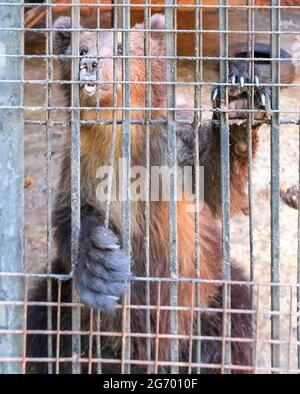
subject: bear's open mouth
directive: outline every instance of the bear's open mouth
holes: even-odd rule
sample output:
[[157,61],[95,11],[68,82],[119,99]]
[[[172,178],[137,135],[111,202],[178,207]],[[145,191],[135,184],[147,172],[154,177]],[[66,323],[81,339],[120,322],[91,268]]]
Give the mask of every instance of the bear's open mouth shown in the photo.
[[84,85],[84,89],[87,94],[90,95],[94,94],[96,90],[97,85],[94,83],[92,83],[88,82],[90,83],[85,83]]

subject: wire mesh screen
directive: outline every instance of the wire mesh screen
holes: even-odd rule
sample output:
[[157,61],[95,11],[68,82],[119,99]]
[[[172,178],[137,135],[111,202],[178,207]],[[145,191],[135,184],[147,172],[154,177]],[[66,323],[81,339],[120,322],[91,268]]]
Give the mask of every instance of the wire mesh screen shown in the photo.
[[73,1],[53,0],[32,3],[19,0],[0,0],[0,139],[0,373],[300,373],[300,279],[298,191],[299,179],[300,73],[300,6],[294,0],[243,0]]

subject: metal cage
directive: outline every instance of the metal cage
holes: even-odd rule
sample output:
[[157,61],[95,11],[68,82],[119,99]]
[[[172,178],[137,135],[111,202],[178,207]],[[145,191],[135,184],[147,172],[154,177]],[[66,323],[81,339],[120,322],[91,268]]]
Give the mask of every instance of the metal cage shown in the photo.
[[[200,373],[204,367],[227,373],[233,370],[255,373],[300,373],[300,221],[298,212],[281,201],[282,181],[299,184],[300,46],[300,5],[284,5],[280,0],[266,1],[264,5],[253,0],[179,1],[174,0],[133,2],[128,1],[62,2],[51,0],[40,3],[24,3],[19,0],[0,0],[0,106],[0,167],[1,171],[0,196],[0,373],[26,373],[31,362],[47,364],[49,373],[61,373],[61,363],[69,363],[73,373],[94,372],[101,373],[106,364],[117,365],[122,373],[128,373],[141,364],[148,373],[162,372],[164,366],[172,372]],[[122,244],[129,256],[131,249],[132,214],[129,194],[131,145],[130,132],[134,122],[134,111],[144,110],[146,189],[144,246],[145,250],[144,275],[133,276],[129,283],[140,282],[145,286],[145,300],[140,305],[131,303],[130,284],[119,308],[122,312],[122,330],[108,332],[101,329],[102,312],[87,309],[81,304],[73,285],[72,301],[61,301],[62,284],[72,279],[76,264],[80,229],[80,127],[87,122],[81,119],[79,93],[79,41],[82,30],[95,32],[112,31],[114,36],[113,85],[122,84],[122,105],[117,104],[117,89],[113,87],[114,103],[112,120],[94,119],[90,123],[111,124],[114,137],[118,126],[122,127],[122,157],[127,159],[122,178]],[[152,111],[164,111],[168,151],[166,155],[170,170],[176,166],[176,99],[185,92],[189,97],[189,107],[184,109],[192,111],[194,130],[206,124],[215,110],[210,101],[210,91],[213,85],[219,86],[222,105],[218,110],[221,135],[222,253],[223,269],[221,278],[209,280],[201,278],[201,268],[199,232],[200,185],[196,176],[195,255],[196,278],[181,277],[178,266],[177,195],[176,174],[171,171],[168,179],[169,261],[169,277],[150,277],[150,232],[151,214],[149,198],[151,127],[156,122],[151,119]],[[234,58],[229,48],[245,40],[246,61],[252,74],[255,61],[270,61],[270,82],[264,84],[272,88],[271,118],[263,121],[259,158],[253,159],[251,129],[256,111],[250,98],[246,111],[248,136],[247,156],[249,165],[247,190],[249,213],[230,218],[230,155],[228,91],[231,85],[228,73],[228,63]],[[72,270],[66,275],[51,272],[55,255],[51,215],[53,200],[56,191],[62,141],[67,129],[71,129]],[[150,16],[156,13],[165,14],[166,70],[166,107],[154,109],[151,104],[151,62],[154,57],[149,53]],[[145,83],[145,108],[134,108],[130,101],[131,77],[128,70],[131,58],[129,42],[134,22],[143,22],[144,40]],[[72,78],[67,81],[57,74],[59,60],[63,57],[53,52],[54,21],[59,15],[71,15],[72,52],[66,55],[72,62]],[[47,338],[48,356],[32,359],[26,353],[27,336],[34,333],[27,328],[28,307],[38,305],[47,309],[47,328],[38,333]],[[223,288],[223,308],[208,308],[201,305],[200,283],[218,284]],[[252,338],[232,338],[230,317],[236,313],[251,315],[253,331]],[[251,287],[251,309],[233,310],[230,300],[231,285],[242,285],[246,283]],[[231,341],[252,343],[252,365],[234,366],[231,359]],[[221,314],[222,335],[207,337],[201,332],[201,316],[204,312]],[[202,341],[220,341],[223,355],[219,364],[204,364],[201,358]],[[121,341],[121,355],[108,359],[102,356],[102,336],[117,338]],[[182,283],[190,285],[195,296],[192,307],[178,304],[178,288]],[[237,259],[247,272],[248,282],[232,282],[230,267],[233,259]],[[145,326],[143,332],[131,332],[131,318],[134,311],[145,311]],[[35,301],[30,298],[30,290],[40,282],[47,284],[47,301]],[[270,58],[254,57],[254,44],[263,38],[270,47]],[[141,338],[146,345],[143,359],[133,358],[132,338]],[[281,70],[287,61],[294,64],[295,78],[287,83],[282,80]],[[180,312],[194,322],[189,333],[181,333],[179,327]],[[169,312],[170,324],[168,333],[160,332],[160,313]],[[67,356],[60,352],[61,337],[70,337],[72,352]],[[160,342],[169,340],[169,359],[160,358]],[[71,312],[71,329],[61,330],[61,322],[67,310]],[[159,298],[166,282],[169,287],[169,304],[162,305]],[[62,98],[62,85],[71,84],[70,106]],[[190,351],[186,360],[179,359],[180,346],[184,341]],[[120,58],[122,63],[122,81],[117,80],[116,65]],[[292,59],[281,58],[281,47],[291,52]],[[153,290],[157,293],[158,305],[151,304],[150,294]],[[104,224],[109,223],[110,203],[108,199]],[[82,315],[89,321],[88,327],[81,327]],[[153,313],[157,325],[151,329],[150,317]],[[122,42],[123,54],[117,52],[117,42]],[[195,166],[199,166],[199,152],[196,147]],[[56,302],[50,298],[54,287],[57,295]],[[114,143],[109,160],[114,161]],[[247,83],[249,90],[255,89],[255,84]],[[117,109],[123,115],[117,119]]]

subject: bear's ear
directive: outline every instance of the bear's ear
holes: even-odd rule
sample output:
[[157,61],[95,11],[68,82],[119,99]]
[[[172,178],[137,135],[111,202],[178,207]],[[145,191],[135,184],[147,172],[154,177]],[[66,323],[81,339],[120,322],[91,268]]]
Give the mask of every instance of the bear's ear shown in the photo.
[[162,14],[154,14],[151,18],[150,23],[151,21],[151,29],[160,30],[165,30],[165,16]]
[[[154,14],[151,18],[150,22],[150,26],[151,30],[165,30],[165,16],[161,14]],[[151,32],[151,35],[152,39],[159,41],[160,41],[163,43],[164,43],[165,37],[165,32],[163,31],[159,32]]]
[[65,29],[70,29],[71,27],[71,20],[70,18],[65,16],[61,16],[54,22],[53,27],[54,32],[53,39],[53,52],[60,55],[65,54],[70,44],[71,40],[71,32],[69,31],[65,31]]

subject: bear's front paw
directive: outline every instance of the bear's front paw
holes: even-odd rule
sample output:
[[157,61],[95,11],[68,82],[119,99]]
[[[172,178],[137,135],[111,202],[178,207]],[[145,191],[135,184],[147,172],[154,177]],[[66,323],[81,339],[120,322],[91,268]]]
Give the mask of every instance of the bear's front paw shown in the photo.
[[[254,109],[264,111],[265,115],[269,115],[271,111],[271,91],[269,87],[263,86],[261,84],[259,67],[255,65],[254,70],[253,80],[249,77],[248,68],[248,62],[242,61],[233,61],[229,63],[229,82],[232,84],[228,87],[229,109],[237,109],[240,113],[240,117],[236,113],[230,114],[231,119],[237,117],[244,118],[245,114],[239,110],[248,109],[247,102],[247,96],[252,90],[252,86],[245,86],[245,84],[254,84]],[[220,86],[213,86],[211,95],[214,108],[220,107]],[[255,114],[256,119],[262,117]]]
[[93,226],[88,232],[86,227],[81,235],[79,250],[78,263],[75,270],[76,289],[82,302],[91,308],[101,310],[111,310],[115,308],[117,301],[123,296],[126,286],[126,282],[130,277],[129,271],[130,267],[130,260],[124,250],[120,248],[119,241],[116,235],[110,230],[101,225]]

